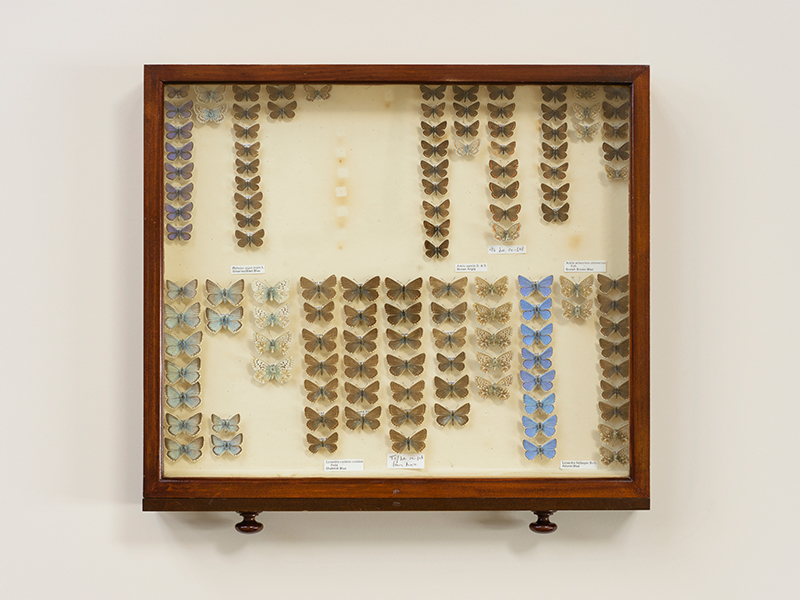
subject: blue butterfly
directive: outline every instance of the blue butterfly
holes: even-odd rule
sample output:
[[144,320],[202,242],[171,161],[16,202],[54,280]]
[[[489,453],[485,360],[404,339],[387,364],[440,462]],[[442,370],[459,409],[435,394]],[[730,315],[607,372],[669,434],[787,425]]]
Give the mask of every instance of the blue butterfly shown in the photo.
[[166,413],[166,423],[168,431],[170,435],[177,436],[183,434],[193,437],[199,433],[200,428],[200,424],[202,417],[202,413],[198,413],[184,420],[182,420],[172,414]]
[[191,199],[191,194],[194,184],[190,183],[182,187],[178,188],[169,183],[165,183],[165,187],[167,194],[167,199],[171,201],[179,200],[185,202]]
[[538,292],[541,296],[546,297],[551,294],[551,288],[554,278],[551,274],[538,281],[532,281],[523,276],[518,276],[518,281],[522,295],[526,297]]
[[556,448],[557,442],[555,438],[542,445],[535,444],[527,440],[523,440],[523,446],[525,450],[525,455],[527,459],[532,460],[542,455],[550,459],[554,458],[556,453]]
[[184,353],[190,357],[196,356],[201,351],[202,333],[203,332],[199,331],[184,339],[175,337],[165,332],[165,353],[171,357],[177,357]]
[[520,373],[520,377],[522,381],[523,388],[527,391],[531,391],[539,389],[544,391],[548,391],[552,389],[555,376],[555,371],[553,370],[548,371],[540,375],[535,375],[523,370]]
[[179,326],[194,329],[200,324],[200,305],[197,301],[196,303],[187,308],[182,314],[170,306],[165,304],[165,325],[169,330]]
[[165,386],[165,393],[166,397],[165,401],[166,405],[172,409],[183,408],[194,409],[201,403],[200,394],[201,388],[199,383],[194,383],[185,391],[180,391],[169,385]]
[[533,398],[527,394],[524,394],[523,399],[525,412],[532,415],[536,410],[540,410],[550,415],[554,411],[555,394],[551,393],[540,401]]
[[203,437],[199,437],[186,444],[182,444],[169,438],[164,438],[164,443],[167,451],[166,454],[170,460],[175,461],[184,455],[192,461],[198,460],[202,454],[201,449],[203,446]]
[[166,281],[167,289],[167,295],[171,300],[175,300],[179,298],[183,298],[187,300],[195,297],[198,283],[197,279],[195,279],[190,281],[183,286],[179,286],[173,282],[169,280]]
[[210,308],[206,308],[206,313],[207,328],[213,333],[217,333],[223,329],[227,329],[233,333],[237,333],[242,327],[242,320],[244,316],[244,310],[241,306],[236,308],[228,313],[219,313]]
[[194,166],[194,164],[190,162],[180,167],[177,167],[167,162],[165,165],[166,177],[170,180],[187,180],[191,179]]
[[166,138],[170,140],[175,139],[188,139],[192,137],[193,122],[189,121],[181,127],[177,127],[170,123],[165,123],[166,134]]
[[557,415],[552,415],[543,421],[539,422],[525,416],[522,417],[522,422],[525,429],[525,434],[533,439],[537,434],[542,433],[547,437],[552,437],[555,433],[555,428],[557,424]]
[[553,348],[549,347],[539,354],[534,353],[525,348],[522,349],[523,365],[524,369],[532,370],[533,368],[548,369],[552,366],[552,361],[549,360],[553,353]]
[[170,361],[165,361],[165,370],[167,380],[171,383],[175,383],[181,379],[189,384],[195,384],[199,379],[200,375],[201,359],[196,358],[183,367],[179,367]]
[[227,107],[226,103],[213,107],[196,105],[194,108],[198,121],[202,123],[206,123],[210,122],[219,123],[224,120]]
[[537,344],[544,345],[549,345],[552,340],[553,325],[551,323],[539,330],[534,330],[524,324],[520,326],[524,344],[527,345]]
[[546,321],[550,319],[551,315],[550,309],[552,305],[552,298],[548,298],[540,304],[532,304],[525,300],[524,299],[520,300],[520,306],[524,319],[529,320],[536,318],[538,318]]
[[212,430],[218,433],[233,433],[239,430],[240,415],[236,414],[226,420],[213,413],[211,417],[212,421]]
[[225,440],[220,438],[215,435],[211,434],[212,450],[215,456],[221,456],[227,453],[231,454],[233,456],[237,456],[243,451],[241,446],[243,439],[243,435],[240,433],[229,440]]
[[176,220],[187,221],[191,219],[191,212],[193,208],[193,203],[191,202],[181,207],[176,207],[168,203],[165,203],[166,216],[168,220],[172,221]]
[[175,146],[167,141],[165,147],[167,154],[167,159],[170,161],[182,160],[187,161],[192,159],[193,142],[190,142],[182,146]]
[[216,306],[223,302],[226,302],[233,306],[238,306],[243,301],[244,297],[243,293],[244,289],[244,279],[240,279],[232,284],[227,288],[222,288],[217,284],[210,280],[206,280],[207,299],[212,306]]
[[191,117],[191,110],[194,102],[190,100],[179,106],[178,106],[170,102],[165,102],[166,117],[170,119],[180,118],[181,119],[187,119]]
[[167,223],[167,236],[169,240],[175,240],[186,241],[191,238],[191,232],[193,228],[193,224],[188,224],[181,228],[177,228]]

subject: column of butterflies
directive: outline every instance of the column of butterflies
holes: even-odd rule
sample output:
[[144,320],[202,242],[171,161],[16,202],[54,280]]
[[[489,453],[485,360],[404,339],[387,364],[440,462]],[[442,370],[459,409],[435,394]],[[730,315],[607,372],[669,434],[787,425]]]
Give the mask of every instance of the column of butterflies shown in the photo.
[[443,258],[449,255],[449,236],[450,219],[446,218],[449,212],[450,200],[441,198],[447,194],[449,160],[447,158],[449,141],[440,139],[446,137],[447,121],[432,124],[444,115],[445,102],[435,103],[444,98],[447,86],[441,85],[435,88],[420,85],[422,99],[432,104],[421,103],[422,118],[429,120],[420,122],[422,134],[431,141],[421,139],[421,146],[424,157],[431,161],[421,160],[420,165],[423,178],[421,182],[424,193],[439,203],[435,205],[423,200],[424,215],[433,221],[422,220],[426,235],[432,239],[424,241],[424,252],[430,258]]
[[261,107],[260,103],[244,105],[238,103],[258,102],[261,85],[254,85],[248,88],[232,85],[235,101],[232,110],[235,121],[233,128],[233,133],[236,139],[234,146],[237,157],[235,161],[236,174],[235,184],[238,191],[234,195],[234,200],[237,211],[235,217],[239,229],[235,231],[236,242],[239,247],[261,247],[265,233],[264,228],[258,229],[262,216],[261,209],[263,194],[259,190],[261,178],[258,174],[260,165],[259,151],[261,142],[257,141],[260,125],[257,121]]
[[[567,86],[562,86],[554,90],[547,86],[541,86],[542,98],[541,111],[543,120],[541,129],[544,140],[541,145],[544,160],[539,164],[543,177],[553,186],[542,183],[541,187],[544,201],[540,206],[543,218],[546,223],[562,223],[568,220],[570,205],[566,202],[569,183],[561,183],[566,179],[569,163],[555,164],[566,159],[568,146],[567,138],[567,125],[566,121],[567,111],[566,96]],[[558,207],[559,202],[565,203]],[[551,124],[543,122],[548,120]]]
[[[602,444],[599,448],[601,463],[610,467],[615,461],[624,466],[629,464],[629,448],[627,444],[629,440],[629,384],[630,364],[628,358],[630,350],[630,319],[626,315],[629,311],[629,276],[625,275],[615,279],[602,275],[598,275],[599,290],[597,296],[597,302],[601,315],[599,319],[600,335],[599,342],[601,354],[600,367],[602,374],[600,384],[602,399],[598,405],[602,422],[598,426]],[[616,321],[611,317],[615,313],[623,317]]]
[[[513,155],[517,142],[509,140],[514,134],[516,121],[507,121],[513,117],[516,104],[512,102],[499,103],[513,99],[515,92],[515,86],[500,87],[488,86],[489,98],[499,104],[487,103],[488,114],[490,119],[487,123],[490,136],[503,142],[492,141],[493,154],[499,157]],[[514,180],[518,173],[518,160],[514,159],[504,165],[490,158],[488,165],[491,179],[488,185],[489,191],[494,200],[512,201],[519,195],[519,181]],[[504,208],[491,202],[489,207],[493,222],[492,226],[495,239],[501,242],[510,242],[518,239],[521,224],[516,222],[521,211],[521,203]],[[506,221],[512,224],[507,228],[500,224]]]
[[[166,119],[165,124],[165,157],[166,195],[168,202],[165,203],[167,238],[172,241],[183,242],[190,240],[193,227],[188,221],[192,218],[193,202],[190,201],[194,185],[193,183],[186,183],[192,176],[194,165],[191,161],[194,142],[183,143],[192,137],[193,121],[191,121],[193,100],[182,101],[189,94],[189,85],[177,88],[170,86],[165,86],[165,94],[172,102],[165,100]],[[181,125],[180,121],[188,121]]]
[[[618,140],[622,141],[628,139],[629,123],[620,121],[627,121],[630,109],[629,88],[624,87],[606,86],[604,88],[606,101],[603,102],[604,132],[604,137],[610,141]],[[602,147],[606,163],[605,168],[607,177],[613,181],[620,181],[628,179],[629,167],[624,163],[630,159],[630,144],[627,140],[618,147],[604,141]]]

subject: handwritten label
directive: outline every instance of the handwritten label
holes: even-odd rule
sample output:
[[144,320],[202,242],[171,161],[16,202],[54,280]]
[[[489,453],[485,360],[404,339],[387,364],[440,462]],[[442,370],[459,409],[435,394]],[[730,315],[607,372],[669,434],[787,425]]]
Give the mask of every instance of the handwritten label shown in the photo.
[[357,471],[364,471],[364,463],[363,459],[329,459],[324,461],[324,472]]
[[265,265],[231,265],[231,275],[246,274],[265,274]]
[[564,273],[571,273],[584,272],[589,273],[606,273],[606,261],[564,261]]
[[488,254],[525,254],[527,251],[525,245],[513,245],[509,246],[499,245],[489,245],[487,249]]
[[489,269],[487,263],[455,263],[455,272],[458,273],[485,272]]
[[560,470],[597,470],[597,461],[585,460],[562,460],[560,463]]
[[424,469],[424,454],[421,453],[417,454],[387,454],[387,469]]

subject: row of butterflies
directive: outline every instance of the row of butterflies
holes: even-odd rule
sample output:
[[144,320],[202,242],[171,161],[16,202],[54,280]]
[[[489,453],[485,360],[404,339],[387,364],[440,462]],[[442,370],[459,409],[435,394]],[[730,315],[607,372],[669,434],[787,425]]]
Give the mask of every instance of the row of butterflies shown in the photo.
[[[382,412],[382,407],[378,406],[367,411],[358,411],[348,407],[344,408],[345,425],[351,430],[367,430],[374,431],[380,427],[380,419]],[[338,418],[340,413],[338,406],[333,406],[326,411],[319,412],[309,407],[305,407],[306,427],[315,432],[319,429],[335,430],[339,424]],[[435,420],[440,426],[445,427],[449,425],[461,427],[469,421],[470,404],[466,403],[455,409],[450,409],[436,402],[434,406]],[[389,405],[388,410],[391,422],[396,428],[404,425],[417,426],[423,423],[425,417],[426,405],[420,404],[410,409],[404,409],[394,405]]]
[[[262,214],[260,210],[263,194],[258,190],[262,178],[258,174],[261,159],[257,157],[261,142],[242,143],[235,140],[234,147],[237,156],[235,163],[236,174],[234,180],[238,192],[233,193],[237,211],[234,215],[238,228],[234,232],[237,245],[242,248],[259,247],[264,243],[265,230],[261,228],[254,231],[244,231],[249,228],[258,228],[261,223]],[[234,103],[234,118],[238,121],[256,121],[262,105],[256,104],[244,108]],[[258,99],[259,85],[239,92],[244,101],[253,101]],[[235,122],[233,131],[237,138],[241,137],[245,129],[244,125]],[[248,133],[253,132],[247,138],[257,139],[258,129],[257,125],[248,127]],[[280,117],[271,115],[277,111],[277,106],[269,115],[275,120]],[[246,198],[241,192],[255,192]],[[248,207],[252,212],[239,212]]]
[[[164,439],[166,455],[170,460],[175,461],[184,456],[190,460],[195,461],[201,457],[204,441],[204,437],[194,437],[199,433],[202,417],[202,413],[195,414],[185,419],[181,419],[169,413],[166,413],[165,427],[168,433],[174,437],[187,436],[194,438],[187,442],[182,442],[166,437]],[[220,457],[228,454],[235,457],[242,453],[243,434],[239,433],[227,439],[216,435],[212,433],[210,437],[213,456]],[[227,418],[222,418],[212,413],[212,431],[221,435],[231,434],[239,431],[240,414]]]
[[[626,141],[617,147],[607,143],[603,143],[604,158],[607,162],[605,168],[607,177],[613,181],[627,179],[629,174],[629,165],[622,165],[617,168],[612,161],[628,161],[630,157],[630,142]],[[614,105],[607,102],[603,102],[603,116],[606,121],[625,121],[629,118],[630,105],[628,89],[622,88],[617,88],[617,94],[607,94],[608,98],[613,101],[617,100],[624,101],[620,104]],[[614,137],[621,133],[620,139],[628,138],[627,129],[628,123],[617,124],[613,125],[606,123],[608,130],[614,129]]]
[[[423,190],[427,196],[442,196],[446,194],[448,185],[447,172],[449,161],[446,157],[448,141],[440,143],[435,147],[423,138],[421,142],[423,154],[427,158],[433,157],[431,161],[421,160],[420,165],[423,177],[422,182]],[[445,198],[433,211],[426,211],[426,216],[432,221],[422,220],[426,235],[431,238],[445,238],[436,242],[432,240],[424,240],[423,247],[427,258],[443,258],[449,255],[449,235],[450,219],[446,218],[449,212],[450,200]],[[436,120],[443,116],[446,103],[442,102],[436,105],[421,104],[422,116],[427,119]],[[447,121],[434,125],[421,121],[422,136],[429,137],[442,137],[446,131]],[[429,100],[439,94],[426,86],[420,86],[423,100]],[[441,98],[444,97],[445,86],[441,86]],[[437,157],[441,160],[437,163]]]
[[[565,201],[570,183],[563,183],[570,163],[564,162],[567,158],[568,142],[563,141],[566,137],[566,122],[554,128],[543,122],[541,129],[544,140],[541,145],[544,162],[540,162],[540,168],[545,179],[560,183],[559,190],[563,190],[563,196]],[[547,86],[541,86],[543,102],[541,108],[543,121],[550,121],[556,122],[566,119],[566,86],[554,89]],[[566,202],[560,206],[551,206],[548,202],[557,203],[561,195],[553,193],[553,188],[546,189],[542,187],[544,201],[540,205],[542,216],[546,223],[565,223],[569,218],[570,203]],[[581,106],[576,103],[574,106],[577,118],[580,111]],[[564,103],[560,106],[550,106],[554,104]]]
[[[419,453],[423,451],[426,446],[427,433],[427,429],[423,429],[411,435],[406,435],[395,430],[391,429],[389,433],[392,449],[397,453]],[[328,436],[319,438],[311,434],[307,434],[308,450],[315,454],[320,450],[324,450],[332,454],[338,449],[338,432],[334,432]]]
[[[186,182],[193,176],[194,163],[190,162],[192,157],[193,142],[181,145],[173,145],[172,140],[187,139],[191,137],[191,131],[194,125],[192,121],[182,125],[169,122],[190,119],[192,114],[193,101],[188,101],[179,107],[165,100],[166,119],[165,124],[165,134],[167,141],[165,145],[165,156],[166,160],[164,164],[168,199],[173,201],[178,198],[183,198],[183,194],[170,194],[176,190],[172,184]],[[165,201],[166,231],[167,239],[171,241],[185,242],[191,238],[192,224],[177,226],[178,222],[190,221],[194,203],[190,202],[183,205],[173,204]],[[193,185],[189,183],[187,194],[190,195]]]

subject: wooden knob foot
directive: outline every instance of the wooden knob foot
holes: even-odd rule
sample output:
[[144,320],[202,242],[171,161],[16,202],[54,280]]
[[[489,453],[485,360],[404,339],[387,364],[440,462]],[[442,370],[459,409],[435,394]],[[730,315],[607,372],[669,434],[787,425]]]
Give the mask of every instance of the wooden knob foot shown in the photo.
[[551,522],[550,517],[557,511],[532,511],[537,517],[537,521],[529,525],[532,532],[543,534],[547,534],[556,531],[557,525]]
[[251,534],[260,532],[263,528],[263,524],[259,523],[255,518],[261,513],[257,512],[237,512],[242,517],[242,521],[235,525],[236,530],[242,533]]

